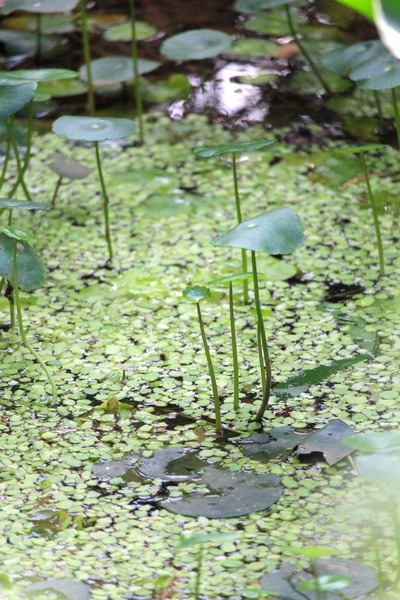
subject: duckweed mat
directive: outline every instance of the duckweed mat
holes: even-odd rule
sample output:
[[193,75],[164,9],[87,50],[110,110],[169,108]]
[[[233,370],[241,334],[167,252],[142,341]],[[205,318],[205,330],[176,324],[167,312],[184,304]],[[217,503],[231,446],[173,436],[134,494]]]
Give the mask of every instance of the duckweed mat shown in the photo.
[[[239,183],[244,219],[283,205],[294,208],[305,223],[305,245],[289,257],[259,257],[261,296],[272,359],[275,388],[264,421],[265,429],[287,426],[308,433],[339,419],[357,432],[399,428],[399,293],[398,217],[394,203],[379,211],[387,273],[380,279],[373,224],[361,176],[351,172],[347,179],[327,151],[339,147],[339,142],[299,149],[285,141],[289,130],[267,131],[258,126],[234,135],[196,115],[175,123],[160,115],[147,116],[147,144],[141,148],[128,143],[100,147],[110,198],[111,226],[116,259],[113,270],[108,266],[99,183],[93,170],[87,179],[61,183],[55,207],[48,213],[14,215],[14,224],[34,233],[33,245],[48,266],[48,285],[34,293],[21,293],[27,336],[52,371],[58,390],[58,402],[54,405],[45,375],[9,327],[8,302],[1,297],[1,489],[0,552],[3,598],[23,598],[31,583],[54,580],[88,584],[69,592],[71,598],[112,599],[193,598],[198,556],[196,546],[177,550],[180,534],[235,534],[204,544],[200,597],[239,599],[269,597],[259,584],[263,574],[279,567],[282,561],[304,568],[309,559],[291,552],[292,546],[334,547],[339,556],[375,565],[372,537],[378,541],[389,582],[396,567],[394,532],[383,511],[372,521],[358,510],[370,492],[346,459],[329,466],[321,456],[302,462],[296,454],[260,461],[237,442],[258,429],[254,419],[261,397],[254,311],[243,304],[240,284],[234,290],[240,373],[240,410],[233,409],[227,289],[214,290],[211,300],[202,304],[203,316],[215,367],[222,405],[223,434],[215,435],[211,390],[194,307],[182,297],[183,288],[240,272],[240,251],[214,247],[211,240],[237,224],[229,159],[201,160],[192,155],[194,146],[277,138],[278,142],[260,152],[238,158]],[[205,493],[201,482],[183,476],[167,483],[160,475],[150,478],[134,469],[136,461],[166,448],[183,448],[208,468],[280,477],[283,495],[267,510],[230,518],[187,517],[161,508],[190,494]],[[48,135],[35,138],[31,164],[26,181],[36,201],[50,202],[58,177],[46,166],[51,154],[60,151],[94,169],[93,149]],[[372,187],[398,198],[398,153],[389,147],[368,157]],[[325,137],[316,127],[315,140]]]

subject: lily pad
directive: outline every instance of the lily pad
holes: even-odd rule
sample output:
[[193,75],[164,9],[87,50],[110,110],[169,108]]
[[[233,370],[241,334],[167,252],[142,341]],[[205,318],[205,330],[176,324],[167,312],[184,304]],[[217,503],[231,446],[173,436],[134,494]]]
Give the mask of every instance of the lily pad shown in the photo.
[[4,209],[2,208],[13,210],[19,209],[20,210],[49,210],[53,207],[49,204],[39,202],[18,200],[5,198],[0,198],[0,209]]
[[99,462],[92,465],[92,472],[95,477],[107,480],[122,477],[136,464],[139,459],[139,456],[134,454],[129,454],[119,459]]
[[190,286],[186,288],[183,292],[183,296],[187,299],[193,302],[198,303],[203,300],[211,297],[211,292],[208,287],[194,285],[196,286]]
[[56,13],[58,12],[63,13],[74,9],[77,5],[79,0],[7,0],[4,7],[0,8],[0,14],[9,14],[14,11],[18,10],[36,13]]
[[[107,57],[94,60],[91,63],[91,72],[94,85],[99,86],[103,86],[112,85],[132,80],[135,78],[132,59],[124,56],[117,57]],[[138,71],[140,75],[153,71],[159,67],[161,62],[145,59],[138,59]],[[87,81],[87,71],[86,66],[82,66],[79,71],[81,79],[85,82]]]
[[20,70],[0,72],[0,80],[5,80],[3,79],[30,81],[38,82],[43,81],[55,81],[61,79],[73,79],[78,77],[78,72],[70,69],[54,68],[49,68],[47,69],[20,69]]
[[349,74],[352,69],[378,55],[379,53],[384,51],[384,46],[380,40],[371,40],[362,42],[338,48],[327,53],[322,57],[322,63],[327,68],[333,70],[342,75]]
[[236,0],[234,5],[234,9],[241,13],[250,14],[254,13],[260,10],[263,10],[273,8],[277,6],[280,6],[294,2],[295,0]]
[[352,428],[342,421],[338,419],[332,421],[324,427],[308,435],[297,449],[297,453],[301,456],[308,455],[315,453],[322,454],[324,458],[329,465],[333,465],[349,455],[352,451],[342,440],[352,432]]
[[303,225],[296,212],[289,208],[277,208],[241,223],[231,230],[215,239],[212,243],[217,246],[230,246],[255,251],[265,252],[273,255],[282,254],[289,254],[302,245],[304,241]]
[[198,147],[193,149],[193,153],[197,156],[203,158],[217,157],[229,153],[245,153],[247,154],[261,150],[275,143],[275,140],[261,140],[259,141],[239,142],[235,142],[218,146],[204,147]]
[[57,152],[50,155],[51,162],[48,163],[49,168],[61,177],[71,179],[69,180],[81,179],[86,177],[94,170],[87,167],[76,160],[62,153]]
[[47,95],[50,97],[69,97],[83,94],[87,92],[87,85],[76,79],[58,79],[60,80],[46,81],[39,82],[37,92]]
[[[109,27],[104,34],[105,39],[112,41],[130,41],[132,37],[132,30],[130,22]],[[157,33],[157,29],[154,26],[142,21],[135,20],[135,34],[137,40],[145,39],[155,35]]]
[[193,517],[204,516],[208,518],[230,518],[266,510],[280,498],[284,489],[279,485],[280,481],[279,476],[263,473],[241,472],[231,472],[215,467],[206,467],[199,478],[198,482],[208,486],[210,494],[192,493],[178,500],[172,499],[160,501],[159,505],[171,512]]
[[[44,264],[40,257],[30,245],[27,241],[18,241],[17,246],[17,256],[18,286],[25,291],[32,291],[41,287],[45,284],[46,278],[46,269]],[[13,286],[14,282],[13,262],[14,250],[14,238],[0,231],[0,276],[6,278]]]
[[176,61],[187,60],[201,60],[214,57],[228,50],[232,40],[230,36],[221,32],[208,29],[198,29],[184,32],[173,36],[164,41],[161,46],[161,51],[168,59]]
[[288,456],[293,449],[303,442],[306,436],[296,432],[289,426],[283,426],[259,433],[255,433],[247,437],[242,439],[237,442],[241,449],[244,455],[254,460],[262,462],[268,462],[271,458]]
[[125,138],[133,134],[135,130],[135,125],[132,120],[120,118],[101,118],[78,116],[62,116],[55,121],[52,128],[55,133],[68,139],[75,140],[93,142],[98,142],[108,140],[115,140]]
[[23,594],[33,597],[39,592],[50,591],[58,594],[68,600],[89,600],[91,596],[90,587],[88,584],[67,579],[53,579],[34,583],[27,586],[23,589]]
[[205,461],[198,458],[198,452],[184,448],[167,448],[155,452],[152,458],[142,458],[136,467],[139,474],[146,478],[155,479],[159,479],[166,482],[175,482],[191,480],[198,477],[197,472],[206,465]]
[[37,82],[26,82],[22,83],[18,81],[8,81],[0,80],[0,119],[2,120],[17,112],[27,104],[33,97],[37,86]]

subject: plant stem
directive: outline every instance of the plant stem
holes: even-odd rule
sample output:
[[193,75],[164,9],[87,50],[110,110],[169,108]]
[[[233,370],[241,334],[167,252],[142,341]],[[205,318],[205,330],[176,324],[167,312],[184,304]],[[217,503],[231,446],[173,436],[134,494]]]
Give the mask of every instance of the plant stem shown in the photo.
[[49,370],[44,362],[36,351],[30,344],[27,339],[23,325],[21,305],[20,303],[18,283],[17,256],[17,246],[18,242],[15,238],[14,242],[13,261],[13,294],[17,315],[19,330],[21,338],[25,346],[37,361],[44,371],[51,386],[52,390],[53,401],[57,401],[57,389],[53,378]]
[[264,323],[259,296],[259,291],[257,269],[256,258],[255,251],[251,250],[252,269],[253,275],[254,295],[258,324],[261,341],[261,346],[264,359],[265,369],[265,386],[263,390],[263,396],[261,405],[256,417],[256,421],[261,422],[265,411],[269,402],[272,381],[271,370],[271,365],[269,355]]
[[[234,187],[235,201],[237,217],[238,225],[242,222],[241,206],[240,199],[238,184],[236,153],[234,150],[232,153],[232,167]],[[246,305],[249,301],[248,292],[248,283],[247,279],[243,279],[243,300]],[[242,270],[244,273],[247,272],[247,255],[245,249],[241,249],[242,266]]]
[[[10,313],[10,324],[11,330],[12,332],[15,328],[15,308],[13,291],[13,287],[9,281],[7,281],[7,283],[4,295],[8,300],[9,301]],[[3,287],[3,282],[6,281],[3,277],[2,279],[2,283],[1,288]]]
[[263,393],[264,394],[265,393],[266,383],[266,379],[264,362],[264,358],[262,348],[261,336],[260,332],[261,331],[257,323],[257,340],[258,346],[259,364],[260,368],[261,382]]
[[395,584],[398,585],[400,581],[400,520],[398,516],[398,508],[395,499],[392,497],[390,501],[391,506],[390,507],[390,515],[394,525],[395,536],[395,540],[397,553],[397,568],[396,575]]
[[201,544],[200,543],[197,555],[197,563],[196,574],[194,592],[194,600],[198,600],[200,599],[200,595],[201,573],[202,569],[203,553],[203,545]]
[[382,241],[378,216],[377,210],[373,193],[372,192],[368,170],[365,158],[364,151],[360,155],[362,164],[367,188],[368,197],[371,207],[377,242],[379,259],[380,270],[380,274],[383,275],[385,274],[384,261],[384,257]]
[[59,179],[57,181],[56,185],[51,202],[51,204],[54,208],[56,199],[60,186],[61,186],[63,177],[59,175]]
[[139,140],[140,145],[143,145],[144,141],[143,113],[142,108],[142,101],[141,88],[138,65],[137,44],[135,12],[135,0],[129,0],[131,31],[131,53],[133,66],[136,106],[136,115],[138,120]]
[[42,16],[40,13],[36,13],[36,32],[35,30],[36,38],[36,44],[35,59],[36,65],[39,69],[41,63],[41,59],[42,49],[41,45],[42,27]]
[[382,121],[383,117],[382,107],[379,95],[377,90],[373,90],[375,101],[379,117]]
[[289,29],[294,40],[297,45],[311,68],[311,69],[321,84],[327,94],[331,94],[331,91],[328,85],[322,76],[318,68],[313,60],[305,48],[298,35],[294,27],[290,8],[288,4],[285,4],[284,7],[288,23]]
[[80,0],[79,4],[80,6],[81,29],[82,37],[82,42],[84,61],[86,69],[86,75],[88,87],[88,94],[87,101],[88,109],[90,113],[95,113],[95,102],[93,82],[91,67],[90,47],[89,42],[87,23],[85,5],[85,0]]
[[317,569],[315,560],[311,559],[310,564],[311,570],[315,583],[316,600],[324,600],[325,598],[325,594],[321,588],[319,580],[318,571]]
[[210,378],[211,380],[213,395],[214,406],[215,416],[215,424],[217,431],[220,431],[222,427],[220,410],[220,406],[218,390],[216,380],[215,373],[204,328],[204,325],[201,312],[200,303],[196,303],[197,311],[200,328],[204,349],[206,356]]
[[397,136],[398,145],[400,148],[400,119],[398,106],[397,99],[396,89],[392,87],[391,92],[392,98],[392,102],[394,113],[395,121]]
[[8,134],[5,152],[3,165],[0,177],[0,191],[4,183],[8,165],[10,157],[11,147],[11,138]]
[[6,121],[7,132],[9,137],[10,137],[17,165],[18,177],[15,183],[12,188],[8,194],[8,197],[11,198],[15,194],[20,184],[24,191],[25,195],[28,200],[32,200],[29,191],[26,186],[24,179],[24,171],[21,162],[20,154],[13,130],[13,118],[9,119],[7,117]]
[[107,242],[109,254],[109,261],[112,262],[113,256],[112,242],[111,239],[109,217],[109,200],[105,185],[101,164],[99,148],[99,143],[95,142],[96,159],[98,172],[99,176],[103,199],[103,207],[105,222],[105,237]]
[[233,298],[233,287],[232,282],[229,282],[229,295],[230,317],[231,338],[232,348],[233,373],[234,395],[233,403],[235,411],[239,409],[239,375],[238,358],[237,351],[236,332],[234,315]]
[[26,149],[23,166],[23,174],[25,174],[28,167],[31,156],[32,142],[32,136],[34,124],[33,113],[34,113],[33,108],[33,99],[31,99],[27,106],[27,136]]

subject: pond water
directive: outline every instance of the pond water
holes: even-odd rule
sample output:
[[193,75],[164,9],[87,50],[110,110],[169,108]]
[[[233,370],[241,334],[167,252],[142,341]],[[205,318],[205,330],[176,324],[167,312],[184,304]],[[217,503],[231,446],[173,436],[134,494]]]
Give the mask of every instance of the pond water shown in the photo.
[[[244,29],[253,16],[243,17],[226,2],[181,2],[138,2],[137,16],[162,32],[139,45],[141,57],[164,62],[160,69],[142,78],[145,93],[145,143],[139,146],[136,135],[100,145],[101,164],[107,187],[114,258],[110,265],[104,230],[104,200],[93,145],[61,138],[48,127],[60,114],[83,114],[86,95],[53,98],[36,110],[35,132],[25,182],[33,201],[55,204],[51,211],[13,211],[13,225],[34,234],[30,242],[18,237],[20,253],[32,245],[47,267],[47,282],[36,291],[19,291],[27,338],[55,380],[56,399],[42,368],[10,322],[10,285],[0,298],[1,332],[1,417],[0,426],[2,518],[0,522],[1,598],[45,597],[158,600],[177,599],[323,598],[324,591],[307,590],[315,576],[340,575],[349,599],[394,600],[398,595],[398,438],[348,443],[344,436],[369,432],[399,433],[399,350],[398,157],[391,91],[380,93],[380,117],[374,95],[352,87],[328,96],[289,40],[278,10],[268,13],[275,32],[267,35],[263,18]],[[243,221],[283,206],[296,211],[304,225],[304,244],[289,255],[257,253],[258,285],[272,368],[272,393],[261,423],[255,419],[265,390],[260,363],[255,288],[249,278],[249,303],[243,302],[243,259],[239,248],[213,246],[213,240],[238,224],[232,170],[236,166]],[[209,27],[295,53],[289,57],[228,54],[206,61],[203,73],[197,62],[177,64],[163,60],[158,50],[163,38],[190,27]],[[317,57],[321,46],[373,36],[373,29],[350,12],[320,1],[294,12]],[[129,53],[129,44],[103,40],[111,14],[126,14],[126,4],[108,2],[91,6],[108,17],[91,34],[93,57]],[[106,89],[96,95],[98,115],[133,117],[132,87]],[[387,143],[365,148],[383,246],[385,272],[381,273],[375,226],[360,156],[334,153],[351,144]],[[47,66],[80,66],[79,33],[64,34],[72,57],[43,55]],[[159,97],[160,87],[176,72],[186,76],[194,90]],[[210,296],[201,303],[202,333],[198,308],[181,294],[189,286],[210,287]],[[223,427],[216,431],[214,396],[204,338],[211,352]],[[33,66],[34,57],[7,52],[4,63],[16,70]],[[16,160],[11,156],[1,194],[9,197],[18,176]],[[232,311],[237,340],[239,407],[234,404],[235,373],[232,345]],[[222,155],[201,159],[192,149],[219,146]],[[10,237],[4,208],[0,244],[4,257]],[[66,155],[62,180],[53,162]],[[231,277],[232,298],[227,287],[214,281]],[[331,600],[343,598],[337,588],[325,596]],[[256,85],[247,79],[256,75],[266,78]],[[252,142],[274,142],[256,150]],[[20,186],[15,197],[27,201]],[[342,87],[344,77],[328,83]],[[23,112],[18,126],[27,125]]]

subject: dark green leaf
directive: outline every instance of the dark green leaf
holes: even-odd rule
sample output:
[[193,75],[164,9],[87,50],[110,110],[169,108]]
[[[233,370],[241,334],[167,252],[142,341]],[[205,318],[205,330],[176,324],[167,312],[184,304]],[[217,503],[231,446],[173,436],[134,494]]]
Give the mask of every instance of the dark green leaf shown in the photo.
[[[99,86],[104,86],[116,84],[132,80],[134,79],[134,72],[132,59],[123,55],[118,57],[107,57],[94,60],[91,63],[91,72],[94,85]],[[138,59],[138,70],[139,74],[144,74],[152,71],[158,68],[161,63],[152,60],[144,59]],[[87,80],[87,71],[86,66],[82,66],[79,71],[81,79],[86,82]]]
[[[23,241],[18,241],[17,246],[17,258],[18,284],[20,288],[26,291],[32,291],[41,287],[45,284],[46,278],[46,270],[44,264],[39,256],[27,242]],[[5,278],[13,284],[14,282],[13,265],[14,239],[4,233],[0,233],[0,276]]]
[[92,169],[87,167],[73,158],[69,157],[62,153],[57,152],[50,155],[51,162],[48,163],[49,168],[61,177],[73,180],[87,177],[92,171]]
[[259,433],[255,433],[238,441],[239,446],[244,455],[261,462],[267,462],[272,458],[281,457],[285,457],[307,437],[302,434],[297,433],[289,426],[284,426],[275,428]]
[[149,458],[142,458],[139,462],[137,466],[138,473],[144,477],[152,479],[159,479],[162,481],[176,481],[176,482],[189,480],[197,477],[195,473],[207,463],[201,460],[197,456],[198,453],[185,448],[166,448],[155,452],[153,457]]
[[177,61],[192,60],[201,60],[214,57],[228,50],[231,43],[231,37],[224,33],[208,29],[199,29],[184,32],[173,36],[164,41],[161,46],[161,51],[168,59]]
[[133,121],[129,119],[117,118],[102,118],[78,116],[62,116],[53,123],[53,131],[57,134],[68,139],[92,142],[98,142],[108,140],[115,140],[125,138],[133,134],[135,130],[135,125]]
[[[112,41],[130,41],[132,36],[132,32],[131,23],[130,22],[118,25],[111,27],[107,29],[104,35],[105,39]],[[153,36],[157,33],[157,29],[154,26],[142,21],[135,20],[135,31],[136,39],[139,40],[147,38]]]
[[259,140],[261,141],[238,142],[234,142],[218,146],[202,147],[193,148],[193,152],[197,157],[207,158],[220,156],[227,153],[231,154],[234,153],[252,153],[262,149],[275,143],[275,140]]
[[37,86],[37,82],[28,82],[22,83],[18,81],[8,81],[0,80],[0,119],[3,120],[19,111],[22,108],[33,98]]
[[338,462],[350,454],[352,450],[342,442],[344,437],[350,434],[354,430],[341,420],[337,419],[332,421],[325,426],[311,434],[307,435],[304,441],[298,447],[297,452],[300,456],[309,455],[315,453],[322,454],[328,464],[332,465]]
[[78,77],[78,72],[70,69],[54,68],[47,68],[45,69],[23,69],[12,71],[0,71],[0,80],[20,80],[37,82],[44,81],[56,81],[62,79],[73,79]]

